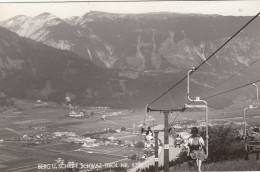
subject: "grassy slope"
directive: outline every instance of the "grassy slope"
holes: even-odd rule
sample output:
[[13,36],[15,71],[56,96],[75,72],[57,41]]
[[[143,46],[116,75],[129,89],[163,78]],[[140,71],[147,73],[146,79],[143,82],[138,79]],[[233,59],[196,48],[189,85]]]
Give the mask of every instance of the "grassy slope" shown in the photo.
[[258,161],[252,158],[251,157],[250,161],[240,160],[229,161],[221,162],[222,163],[209,164],[205,165],[203,169],[207,171],[259,171],[260,169],[260,164],[258,159]]
[[[202,171],[260,171],[260,160],[257,161],[255,158],[255,154],[254,156],[253,154],[249,161],[241,160],[236,160],[221,162],[210,164],[202,164]],[[170,171],[170,172],[175,171],[196,171],[196,167],[189,167],[187,163],[183,163],[180,167],[171,168]]]

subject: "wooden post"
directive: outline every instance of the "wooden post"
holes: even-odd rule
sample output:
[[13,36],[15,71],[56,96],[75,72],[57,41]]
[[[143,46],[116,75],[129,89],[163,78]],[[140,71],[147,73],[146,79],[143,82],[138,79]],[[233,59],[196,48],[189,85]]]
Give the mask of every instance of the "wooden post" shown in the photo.
[[169,172],[169,141],[168,120],[169,111],[165,111],[163,112],[164,116],[164,172]]
[[155,172],[158,172],[159,171],[158,166],[159,166],[158,151],[158,147],[159,149],[158,144],[158,135],[159,131],[154,131],[155,135]]

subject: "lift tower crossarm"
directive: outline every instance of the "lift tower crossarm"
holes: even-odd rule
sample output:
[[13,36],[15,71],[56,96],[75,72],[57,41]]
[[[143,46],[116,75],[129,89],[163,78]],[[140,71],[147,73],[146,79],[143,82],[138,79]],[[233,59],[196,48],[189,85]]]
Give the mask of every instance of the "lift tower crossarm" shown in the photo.
[[148,106],[146,110],[148,111],[146,112],[155,112],[156,111],[162,113],[166,112],[170,113],[175,112],[183,112],[186,108],[185,107],[177,109],[170,109],[166,110],[158,109],[153,109]]

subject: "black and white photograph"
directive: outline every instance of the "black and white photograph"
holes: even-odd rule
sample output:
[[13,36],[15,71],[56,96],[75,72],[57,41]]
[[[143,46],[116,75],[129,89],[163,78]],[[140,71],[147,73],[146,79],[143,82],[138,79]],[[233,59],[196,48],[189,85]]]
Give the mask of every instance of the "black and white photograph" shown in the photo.
[[260,78],[260,1],[149,1],[80,1],[44,0],[40,1],[18,0],[0,1],[0,172],[159,172],[192,171],[260,171],[260,102],[259,98]]

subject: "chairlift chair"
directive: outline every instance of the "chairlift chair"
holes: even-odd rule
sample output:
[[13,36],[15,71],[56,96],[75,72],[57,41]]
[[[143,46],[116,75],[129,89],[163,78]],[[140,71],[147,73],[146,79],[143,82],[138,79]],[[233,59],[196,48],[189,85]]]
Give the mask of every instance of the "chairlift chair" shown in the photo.
[[[148,131],[149,127],[154,126],[155,122],[155,120],[153,116],[148,116],[148,115],[146,112],[143,122],[143,126],[141,128],[141,135],[144,135],[146,140],[146,132]],[[153,140],[154,140],[154,136],[152,135],[153,136]]]
[[245,148],[246,152],[251,153],[256,152],[260,152],[260,140],[249,140],[248,142],[249,137],[247,135],[247,126],[246,128],[247,124],[246,126],[247,123],[246,118],[247,120],[246,115],[246,110],[256,109],[259,107],[250,105],[249,107],[244,109],[244,126],[245,142]]
[[245,142],[245,148],[246,152],[250,153],[253,152],[258,152],[259,154],[260,150],[260,140],[253,140],[247,141],[248,137],[247,136],[247,130],[246,123],[247,125],[246,118],[246,110],[257,109],[258,107],[258,101],[259,103],[258,94],[258,86],[254,83],[251,84],[256,87],[256,104],[255,106],[251,105],[248,107],[244,109],[244,126]]
[[256,152],[260,152],[260,141],[249,141],[248,145],[247,142],[245,148],[247,152],[251,153]]
[[205,109],[206,127],[206,146],[205,144],[206,153],[205,151],[207,158],[209,153],[208,141],[209,137],[208,128],[209,121],[208,114],[208,106],[206,101],[205,100],[201,100],[200,97],[196,97],[195,99],[191,99],[190,96],[190,81],[189,81],[191,73],[193,73],[195,71],[195,67],[192,67],[192,69],[188,71],[187,80],[187,97],[188,101],[193,103],[194,102],[203,103],[203,105],[199,104],[200,105],[196,104],[198,105],[190,104],[184,104],[185,108],[200,108]]

